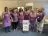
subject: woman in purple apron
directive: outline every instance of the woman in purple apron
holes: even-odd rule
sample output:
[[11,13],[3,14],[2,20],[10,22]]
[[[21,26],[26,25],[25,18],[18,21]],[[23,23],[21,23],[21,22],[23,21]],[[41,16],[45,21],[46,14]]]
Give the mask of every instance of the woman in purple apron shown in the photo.
[[24,20],[29,20],[29,12],[31,11],[27,10],[24,14]]
[[19,19],[19,26],[22,30],[22,21],[24,20],[24,16],[23,12],[20,12],[18,17]]
[[37,17],[35,12],[33,11],[31,11],[30,14],[30,27],[31,25],[30,30],[35,31],[36,29],[36,21]]
[[17,27],[18,23],[18,18],[17,9],[16,7],[13,11],[13,12],[11,16],[12,16],[12,21],[13,19],[12,24],[12,29],[15,31]]
[[9,12],[7,7],[5,7],[5,10],[3,14],[3,25],[4,23],[5,32],[10,32],[11,20],[10,12]]

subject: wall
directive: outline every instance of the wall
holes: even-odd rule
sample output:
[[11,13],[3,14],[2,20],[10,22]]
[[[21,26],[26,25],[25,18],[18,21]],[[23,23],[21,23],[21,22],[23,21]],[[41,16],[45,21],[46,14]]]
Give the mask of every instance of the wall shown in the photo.
[[48,4],[44,4],[45,11],[44,11],[46,16],[48,16]]
[[9,7],[10,8],[17,7],[18,6],[16,1],[0,1],[0,16],[3,11],[5,6]]
[[15,0],[11,0],[13,1],[9,0],[5,1],[7,0],[2,1],[4,0],[0,0],[0,17],[2,14],[5,6],[8,6],[6,7],[11,8],[19,6],[26,6],[24,4],[26,3],[22,0],[23,1]]
[[[48,0],[7,0],[9,1],[3,0],[5,1],[1,0],[0,1],[0,16],[3,11],[5,6],[9,7],[10,8],[20,6],[25,6],[26,3],[32,3],[33,1],[34,5],[33,7],[44,7],[46,10],[48,7]],[[46,5],[46,6],[45,7],[45,5]],[[47,8],[46,9],[46,7],[47,7]]]

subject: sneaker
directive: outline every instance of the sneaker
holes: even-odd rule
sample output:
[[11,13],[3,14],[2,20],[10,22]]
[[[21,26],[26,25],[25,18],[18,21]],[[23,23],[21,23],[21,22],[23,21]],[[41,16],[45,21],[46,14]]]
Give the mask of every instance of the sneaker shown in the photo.
[[10,32],[12,31],[7,31]]
[[16,29],[13,30],[16,31]]

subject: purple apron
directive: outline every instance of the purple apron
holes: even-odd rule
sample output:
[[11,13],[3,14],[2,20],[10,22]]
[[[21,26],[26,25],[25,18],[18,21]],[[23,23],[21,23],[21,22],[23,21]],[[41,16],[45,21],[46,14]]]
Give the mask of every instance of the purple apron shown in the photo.
[[27,16],[25,13],[24,18],[24,20],[29,20],[29,13]]
[[9,13],[5,13],[4,16],[4,20],[3,21],[4,27],[12,26],[11,25],[10,14]]
[[21,24],[24,19],[24,15],[22,15],[20,14],[18,18],[19,18],[19,21]]

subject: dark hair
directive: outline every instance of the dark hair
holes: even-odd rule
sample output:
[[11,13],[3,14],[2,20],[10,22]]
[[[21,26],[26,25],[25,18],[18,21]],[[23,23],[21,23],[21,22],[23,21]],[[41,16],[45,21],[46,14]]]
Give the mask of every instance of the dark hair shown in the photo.
[[12,10],[12,13],[14,13],[14,7]]
[[18,8],[13,8],[12,11],[13,14],[14,12],[14,10]]
[[10,11],[11,12],[13,12],[12,8]]
[[22,7],[21,9],[20,7],[19,12],[23,11]]
[[13,9],[17,9],[19,8],[15,8]]
[[[4,9],[5,13],[8,9],[8,7],[5,7]],[[6,9],[7,9],[7,10],[6,11]]]
[[26,11],[27,11],[27,8],[23,9]]
[[42,13],[42,10],[38,10],[38,13]]

